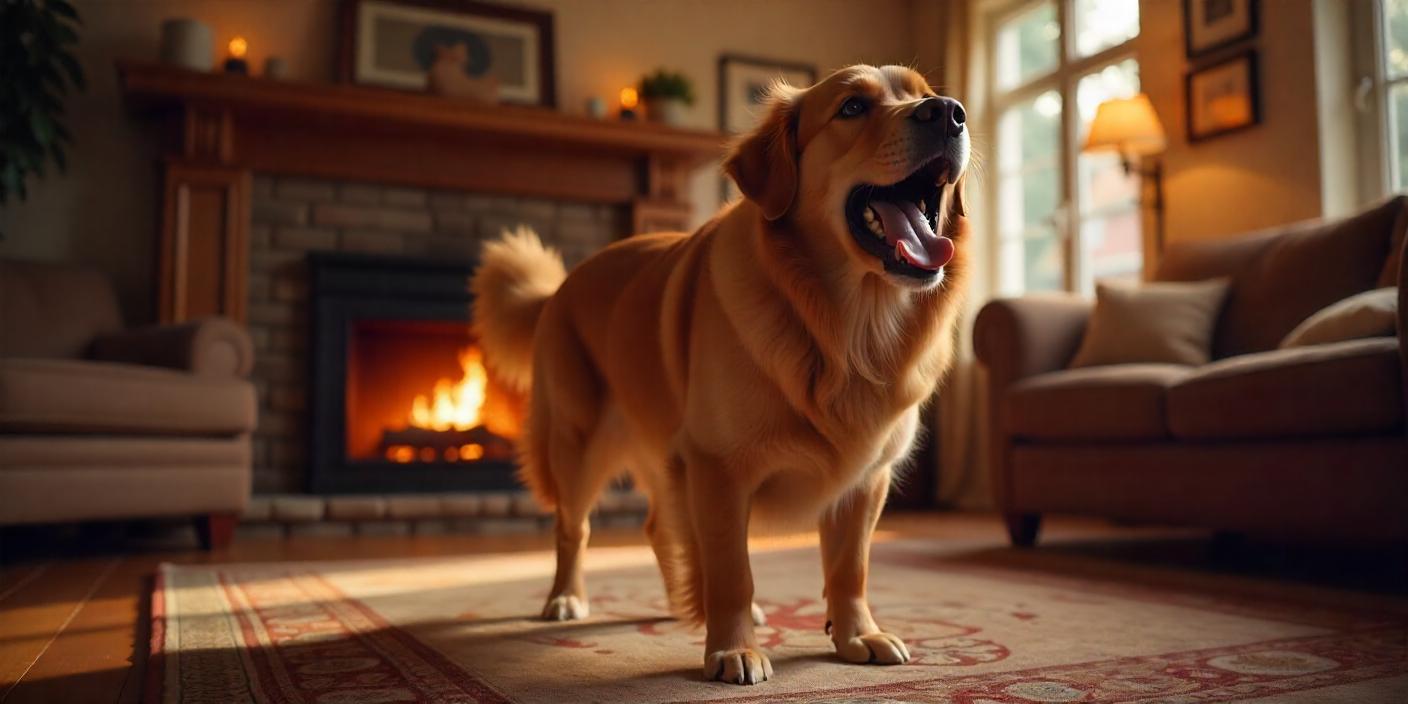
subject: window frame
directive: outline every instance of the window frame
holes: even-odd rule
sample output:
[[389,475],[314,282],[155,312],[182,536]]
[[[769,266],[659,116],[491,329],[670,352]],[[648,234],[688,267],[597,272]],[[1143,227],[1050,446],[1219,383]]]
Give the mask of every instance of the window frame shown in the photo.
[[[1391,114],[1390,95],[1394,86],[1408,85],[1408,72],[1396,78],[1390,78],[1388,64],[1386,0],[1374,0],[1366,3],[1352,3],[1351,10],[1352,31],[1360,36],[1370,36],[1370,41],[1356,42],[1355,68],[1360,81],[1356,87],[1355,108],[1359,114],[1358,120],[1360,177],[1360,198],[1362,202],[1373,202],[1395,191],[1394,178],[1398,164],[1398,152],[1394,143],[1397,139]],[[1406,183],[1398,185],[1400,190],[1408,188]]]
[[[1139,43],[1142,32],[1123,42],[1084,57],[1079,57],[1075,34],[1075,0],[990,0],[979,25],[983,30],[985,105],[983,127],[988,134],[997,135],[1001,117],[1010,109],[1054,89],[1061,98],[1060,131],[1062,137],[1057,160],[1060,169],[1059,190],[1060,201],[1052,217],[1063,262],[1062,291],[1073,292],[1082,290],[1085,276],[1080,231],[1082,216],[1079,183],[1080,131],[1077,89],[1081,78],[1131,58],[1139,65]],[[1002,24],[1049,3],[1055,3],[1060,34],[1057,63],[1052,70],[1005,90],[997,89],[995,77],[998,64],[998,31]],[[988,274],[996,289],[1002,289],[1001,250],[1005,241],[994,225]],[[986,215],[989,222],[998,223],[1000,185],[991,186]],[[991,163],[1000,164],[1000,140],[993,138]],[[1086,213],[1085,217],[1094,218],[1116,212],[1110,209]],[[1000,182],[1002,174],[995,174],[994,182]]]

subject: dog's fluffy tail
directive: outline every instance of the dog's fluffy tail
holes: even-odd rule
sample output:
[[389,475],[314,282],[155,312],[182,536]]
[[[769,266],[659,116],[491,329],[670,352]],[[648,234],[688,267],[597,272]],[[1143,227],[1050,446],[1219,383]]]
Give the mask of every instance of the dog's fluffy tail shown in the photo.
[[561,257],[555,250],[545,247],[532,229],[521,225],[517,230],[504,232],[499,240],[486,242],[481,249],[480,265],[471,278],[470,289],[473,294],[472,328],[484,353],[487,366],[504,384],[525,395],[531,387],[534,330],[544,305],[565,279],[566,273]]
[[[483,351],[486,365],[497,379],[527,399],[531,390],[534,331],[544,306],[567,276],[560,253],[545,246],[533,230],[521,225],[516,231],[504,231],[502,238],[483,244],[479,266],[471,278],[470,289],[473,295],[472,328]],[[555,489],[543,461],[534,461],[535,452],[520,452],[520,476],[544,505],[550,507],[556,504]],[[531,440],[525,436],[520,442],[520,449],[526,449]]]

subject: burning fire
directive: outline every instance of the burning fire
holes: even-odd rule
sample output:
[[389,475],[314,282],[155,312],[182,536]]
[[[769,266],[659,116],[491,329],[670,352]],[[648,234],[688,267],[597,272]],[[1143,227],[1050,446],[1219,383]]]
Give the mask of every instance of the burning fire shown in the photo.
[[[416,395],[407,420],[409,427],[427,431],[446,432],[465,432],[481,426],[498,438],[509,439],[517,437],[520,431],[518,415],[512,399],[494,387],[483,364],[482,352],[474,345],[460,350],[459,359],[462,375],[458,381],[442,378],[436,382],[431,393]],[[434,448],[397,444],[386,447],[386,458],[399,463],[432,462],[441,459],[449,462],[478,460],[484,457],[486,448],[478,442],[444,448],[442,458]]]
[[468,347],[460,351],[459,360],[463,375],[462,379],[457,383],[445,378],[437,380],[431,398],[423,394],[417,396],[414,401],[410,417],[410,426],[440,431],[455,430],[468,430],[481,424],[481,416],[487,393],[488,375],[482,363],[482,353],[475,347]]

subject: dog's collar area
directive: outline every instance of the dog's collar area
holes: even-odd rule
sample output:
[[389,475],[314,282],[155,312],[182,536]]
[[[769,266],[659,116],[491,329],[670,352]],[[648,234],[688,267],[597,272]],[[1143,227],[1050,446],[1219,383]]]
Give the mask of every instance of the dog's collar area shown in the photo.
[[845,217],[852,236],[863,250],[880,260],[887,272],[922,281],[933,280],[956,253],[952,240],[937,233],[939,225],[938,211],[942,189],[952,180],[952,169],[947,159],[941,157],[928,162],[897,183],[886,186],[863,184],[853,189],[846,202]]

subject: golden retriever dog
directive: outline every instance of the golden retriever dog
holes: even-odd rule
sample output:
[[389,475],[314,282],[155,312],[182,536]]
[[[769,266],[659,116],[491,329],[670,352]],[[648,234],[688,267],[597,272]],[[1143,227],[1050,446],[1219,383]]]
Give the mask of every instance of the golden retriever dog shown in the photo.
[[756,608],[748,551],[749,526],[819,526],[830,637],[840,658],[853,663],[898,664],[910,658],[903,640],[879,628],[866,599],[869,544],[897,465],[905,461],[916,437],[920,405],[935,389],[951,360],[953,330],[966,274],[963,180],[970,150],[962,105],[933,91],[920,74],[901,66],[842,69],[806,91],[777,86],[762,124],[734,145],[724,167],[746,197],[730,204],[696,232],[634,236],[603,249],[567,275],[559,257],[525,229],[485,245],[473,283],[475,329],[493,374],[528,398],[528,415],[520,444],[521,478],[556,513],[556,577],[541,616],[551,620],[581,619],[589,613],[581,563],[589,532],[588,514],[607,481],[627,470],[651,501],[645,529],[657,557],[673,611],[707,628],[704,678],[749,685],[772,677],[772,666],[755,639]]

